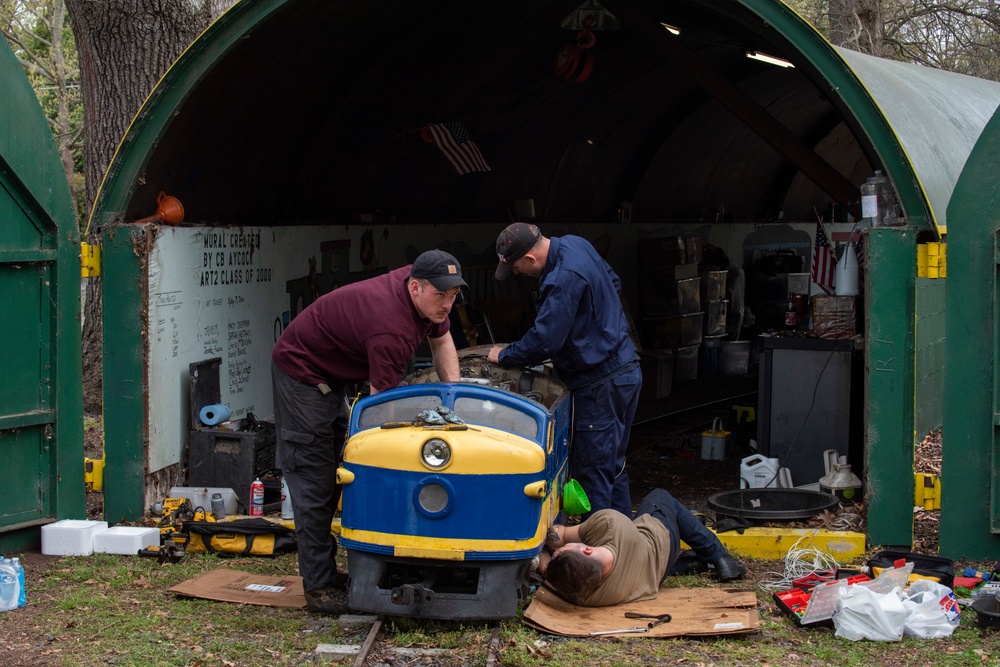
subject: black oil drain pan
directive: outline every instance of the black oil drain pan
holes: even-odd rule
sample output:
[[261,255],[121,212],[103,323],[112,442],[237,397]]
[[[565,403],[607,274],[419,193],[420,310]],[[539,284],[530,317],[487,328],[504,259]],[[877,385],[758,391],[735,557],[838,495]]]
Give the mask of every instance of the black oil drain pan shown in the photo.
[[725,492],[712,495],[707,502],[708,509],[719,515],[768,521],[808,519],[826,510],[837,506],[839,500],[835,495],[823,492],[804,489],[784,488],[769,488],[751,488]]

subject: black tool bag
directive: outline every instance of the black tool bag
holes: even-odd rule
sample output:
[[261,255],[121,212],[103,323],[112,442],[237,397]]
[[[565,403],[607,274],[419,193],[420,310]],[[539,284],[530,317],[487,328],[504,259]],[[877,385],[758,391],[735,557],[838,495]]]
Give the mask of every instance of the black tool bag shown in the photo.
[[271,556],[298,550],[294,531],[287,527],[269,520],[257,517],[217,522],[191,521],[183,522],[183,531],[189,535],[186,549],[187,553],[212,553],[225,557],[246,556]]
[[911,582],[918,579],[929,579],[951,588],[953,587],[954,573],[954,563],[951,559],[908,552],[886,550],[876,554],[867,562],[871,571],[870,575],[874,580],[883,569],[894,567],[896,562],[900,560],[914,563],[914,568],[909,578]]

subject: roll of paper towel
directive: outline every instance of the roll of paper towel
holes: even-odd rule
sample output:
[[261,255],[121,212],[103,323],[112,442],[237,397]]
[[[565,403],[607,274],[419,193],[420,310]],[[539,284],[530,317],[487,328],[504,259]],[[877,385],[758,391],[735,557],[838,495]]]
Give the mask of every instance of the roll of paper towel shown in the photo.
[[231,413],[230,409],[226,405],[220,404],[212,404],[202,408],[200,412],[200,419],[206,426],[215,426],[229,420]]

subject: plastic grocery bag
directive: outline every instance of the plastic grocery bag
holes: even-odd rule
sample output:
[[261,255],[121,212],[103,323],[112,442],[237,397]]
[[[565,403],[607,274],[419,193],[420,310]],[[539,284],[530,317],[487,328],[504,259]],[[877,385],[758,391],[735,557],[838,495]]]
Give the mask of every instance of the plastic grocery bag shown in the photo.
[[908,588],[900,593],[906,614],[903,633],[908,637],[927,638],[938,638],[951,636],[960,623],[960,609],[951,589],[939,583],[928,580],[916,580]]
[[839,602],[839,608],[833,617],[835,636],[854,641],[865,639],[876,641],[901,641],[903,636],[906,613],[897,588],[885,593],[876,593],[866,587],[855,585],[845,590]]

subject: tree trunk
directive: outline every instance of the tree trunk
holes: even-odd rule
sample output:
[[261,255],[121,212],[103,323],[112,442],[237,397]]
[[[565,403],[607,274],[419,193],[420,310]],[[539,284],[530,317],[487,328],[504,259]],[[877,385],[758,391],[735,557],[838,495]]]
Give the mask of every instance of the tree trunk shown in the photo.
[[883,40],[882,0],[829,0],[830,42],[834,45],[881,57],[884,51]]
[[[163,73],[219,12],[232,4],[234,0],[102,0],[65,0],[77,44],[81,73],[81,89],[84,108],[86,201],[92,206],[105,171],[130,122]],[[102,399],[102,376],[101,278],[90,278],[87,283],[83,340],[85,412],[99,415]],[[88,223],[87,242],[100,243],[100,229],[90,228]]]

